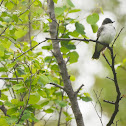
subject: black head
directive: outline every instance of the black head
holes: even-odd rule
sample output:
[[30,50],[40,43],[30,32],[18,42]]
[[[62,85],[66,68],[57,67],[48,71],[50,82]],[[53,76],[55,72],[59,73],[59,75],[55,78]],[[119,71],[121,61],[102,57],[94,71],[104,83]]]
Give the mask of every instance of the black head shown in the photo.
[[113,21],[109,18],[105,18],[102,23],[102,25],[104,25],[110,23],[114,23],[114,21]]

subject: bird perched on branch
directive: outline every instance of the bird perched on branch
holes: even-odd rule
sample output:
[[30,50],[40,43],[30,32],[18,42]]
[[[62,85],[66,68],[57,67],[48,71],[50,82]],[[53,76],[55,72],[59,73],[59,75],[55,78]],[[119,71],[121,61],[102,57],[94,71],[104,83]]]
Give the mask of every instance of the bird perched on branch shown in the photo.
[[[101,27],[98,29],[97,36],[97,41],[101,42],[102,43],[108,44],[109,45],[113,40],[116,34],[116,31],[114,26],[113,25],[114,21],[113,21],[109,18],[105,18],[102,23]],[[95,47],[95,51],[92,57],[94,59],[99,59],[100,53],[101,52],[106,48],[106,46],[99,43],[96,43]]]

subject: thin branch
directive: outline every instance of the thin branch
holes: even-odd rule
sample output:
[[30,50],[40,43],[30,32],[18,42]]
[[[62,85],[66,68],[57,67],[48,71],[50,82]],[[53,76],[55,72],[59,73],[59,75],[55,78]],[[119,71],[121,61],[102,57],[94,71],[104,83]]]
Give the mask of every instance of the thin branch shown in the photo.
[[66,63],[67,64],[70,58],[71,57],[68,57]]
[[[10,25],[9,23],[6,28],[0,33],[0,35],[1,37],[3,33],[7,30]],[[28,7],[25,11],[18,15],[18,17],[19,17],[29,10],[29,9]],[[35,0],[28,6],[31,7],[32,5],[36,0]],[[11,21],[14,22],[14,21],[15,20]]]
[[112,104],[114,104],[115,108],[113,113],[107,125],[107,126],[111,126],[111,124],[113,124],[115,118],[119,110],[119,103],[122,98],[121,99],[121,94],[118,83],[117,78],[117,73],[116,73],[114,65],[115,65],[115,57],[113,51],[113,46],[115,42],[119,36],[121,32],[123,29],[124,28],[122,28],[115,39],[112,45],[112,47],[110,47],[108,46],[109,51],[110,49],[111,55],[111,66],[109,65],[112,71],[114,77],[113,77],[116,90],[117,95],[116,100],[115,102],[106,101],[105,99],[105,102]]
[[22,56],[36,47],[42,43],[47,41],[48,40],[43,40],[45,41],[39,42],[39,43],[28,50],[24,52],[20,55],[17,57],[13,59],[13,62],[17,59]]
[[91,42],[89,41],[101,44],[107,47],[108,47],[108,44],[99,42],[99,41],[91,39],[85,39],[87,38],[82,39],[74,38],[46,38],[46,40],[52,40],[65,41],[69,41],[73,40],[82,41]]
[[29,9],[33,4],[36,0],[34,0],[25,11],[21,13],[18,17],[19,17],[29,10]]
[[7,110],[4,105],[0,105],[0,108],[2,112],[3,112],[5,116],[9,116],[7,114]]
[[4,0],[2,0],[0,4],[0,6],[1,6]]
[[20,77],[14,78],[12,78],[0,77],[0,79],[5,80],[22,80],[24,79]]
[[105,102],[111,104],[115,104],[115,102],[106,100],[102,100]]
[[75,93],[75,95],[77,95],[84,85],[83,83],[77,90]]
[[120,34],[124,28],[125,27],[121,28],[121,29],[117,36],[113,42],[112,46],[113,48],[113,46]]
[[109,77],[105,77],[108,79],[113,81],[115,80]]
[[109,66],[111,67],[111,65],[108,60],[107,57],[103,54],[102,54]]
[[31,64],[30,74],[31,72],[30,81],[30,85],[28,94],[28,98],[25,106],[20,115],[18,120],[16,124],[20,124],[18,123],[20,122],[25,110],[26,110],[30,97],[31,90],[32,78],[32,66]]
[[[28,7],[29,11],[28,17],[29,21],[28,26],[29,26],[29,30],[28,35],[29,33],[29,38],[30,48],[32,48],[32,44],[31,35],[31,29],[32,31],[31,26],[31,10],[30,12],[31,6]],[[29,5],[31,1],[32,0],[29,0]]]
[[[61,126],[60,125],[61,118],[63,107],[60,107],[59,115],[58,122],[57,126]],[[62,92],[62,100],[63,102],[64,95],[64,91],[60,91]]]
[[101,93],[103,89],[101,89],[99,96],[97,94],[94,89],[94,93],[95,95],[97,100],[96,103],[97,105],[97,101],[99,103],[101,110],[101,117],[99,114],[96,109],[96,105],[94,106],[95,105],[91,102],[94,107],[94,108],[99,119],[102,125],[103,126],[102,117],[102,111],[103,111],[101,103],[99,99],[101,95]]
[[61,89],[65,90],[64,87],[61,86],[55,83],[47,83],[53,85]]

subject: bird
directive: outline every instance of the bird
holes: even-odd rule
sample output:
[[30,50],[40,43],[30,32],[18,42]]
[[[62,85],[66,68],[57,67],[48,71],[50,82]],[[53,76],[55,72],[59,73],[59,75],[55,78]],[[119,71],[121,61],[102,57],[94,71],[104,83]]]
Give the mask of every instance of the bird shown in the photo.
[[[116,30],[114,26],[113,27],[113,23],[116,21],[113,21],[109,18],[105,18],[102,23],[101,27],[99,28],[97,33],[97,37],[96,41],[98,41],[102,43],[104,43],[108,45],[114,40],[116,34]],[[96,42],[95,49],[95,51],[92,57],[92,59],[99,59],[100,55],[100,51],[101,53],[106,47],[106,46]]]

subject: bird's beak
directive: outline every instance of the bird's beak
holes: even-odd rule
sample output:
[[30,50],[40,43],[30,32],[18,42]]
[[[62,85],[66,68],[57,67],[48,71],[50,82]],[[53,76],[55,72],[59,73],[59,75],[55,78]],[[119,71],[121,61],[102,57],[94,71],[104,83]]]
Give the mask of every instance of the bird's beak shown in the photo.
[[113,24],[115,21],[112,21]]

